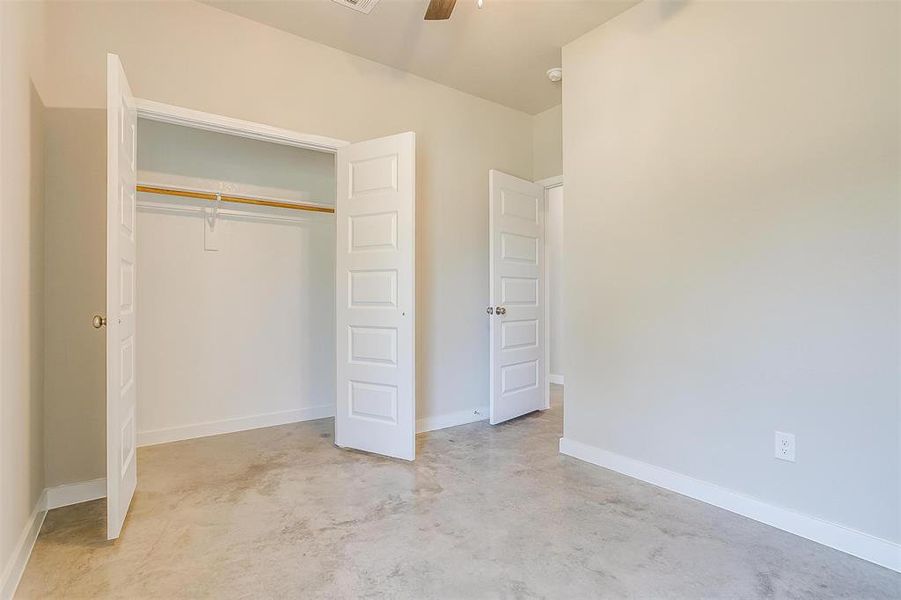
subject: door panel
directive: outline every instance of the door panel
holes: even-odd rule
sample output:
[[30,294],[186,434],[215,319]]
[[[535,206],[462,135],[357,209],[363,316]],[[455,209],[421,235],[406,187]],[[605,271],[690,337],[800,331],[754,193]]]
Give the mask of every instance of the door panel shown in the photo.
[[337,389],[336,444],[412,461],[415,454],[415,422],[414,273],[415,137],[412,132],[350,145],[339,150],[337,156],[338,200],[336,210],[337,234]]
[[489,174],[490,196],[490,362],[490,424],[496,424],[548,406],[545,347],[544,266],[544,230],[543,187],[492,169]]
[[135,308],[136,267],[135,263],[136,110],[134,100],[118,57],[110,54],[108,58],[108,91],[107,104],[108,118],[107,195],[107,330],[106,334],[107,420],[107,537],[113,539],[119,536],[136,487],[137,475],[136,461]]

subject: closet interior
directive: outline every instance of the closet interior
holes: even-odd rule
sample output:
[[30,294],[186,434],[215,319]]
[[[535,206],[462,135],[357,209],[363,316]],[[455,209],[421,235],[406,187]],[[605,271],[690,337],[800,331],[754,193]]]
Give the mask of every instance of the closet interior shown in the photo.
[[333,154],[139,118],[137,142],[137,210],[136,303],[137,441],[140,446],[335,415],[335,221],[336,169]]

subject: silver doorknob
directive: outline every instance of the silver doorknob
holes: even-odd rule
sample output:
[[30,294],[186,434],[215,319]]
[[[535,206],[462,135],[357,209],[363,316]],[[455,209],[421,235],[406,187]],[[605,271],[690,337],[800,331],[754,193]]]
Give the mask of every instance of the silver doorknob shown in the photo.
[[94,315],[92,322],[93,327],[97,329],[101,328],[107,324],[107,319],[100,315]]
[[506,308],[504,307],[498,306],[500,307],[496,307],[495,312],[498,315],[502,315],[506,314]]
[[494,308],[490,306],[488,307],[487,308],[487,314],[489,315],[493,315],[494,313]]

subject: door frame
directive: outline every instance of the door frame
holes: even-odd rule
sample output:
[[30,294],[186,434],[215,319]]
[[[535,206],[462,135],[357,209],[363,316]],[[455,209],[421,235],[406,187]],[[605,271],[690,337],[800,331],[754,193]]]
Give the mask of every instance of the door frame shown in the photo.
[[550,362],[549,358],[550,346],[550,288],[549,284],[551,267],[548,258],[547,248],[548,240],[549,191],[554,188],[564,186],[563,174],[534,181],[544,189],[543,208],[545,212],[544,231],[545,252],[544,271],[543,275],[545,283],[544,289],[545,323],[545,346],[546,350],[545,371],[545,409],[550,408]]

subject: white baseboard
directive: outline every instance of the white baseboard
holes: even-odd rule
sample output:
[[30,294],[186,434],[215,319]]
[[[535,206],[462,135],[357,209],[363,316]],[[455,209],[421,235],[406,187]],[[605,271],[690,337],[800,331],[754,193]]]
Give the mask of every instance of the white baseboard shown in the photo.
[[12,554],[0,575],[0,600],[8,600],[13,597],[26,567],[48,511],[57,508],[106,497],[106,478],[100,478],[87,481],[45,488],[28,519]]
[[416,424],[416,429],[417,433],[422,433],[475,422],[483,420],[488,418],[488,407],[475,407],[470,409],[459,411],[452,413],[417,419]]
[[46,515],[45,501],[46,491],[41,494],[34,508],[20,535],[19,539],[0,576],[0,600],[10,600],[13,596],[24,572]]
[[851,528],[770,504],[723,487],[566,438],[560,438],[560,453],[573,457],[658,486],[730,511],[891,569],[901,572],[901,545]]
[[549,383],[561,385],[564,385],[564,375],[560,374],[549,374],[548,379]]
[[[191,426],[142,432],[138,434],[139,446],[144,446],[225,433],[334,416],[333,406],[328,405],[307,409],[275,413],[244,419],[237,419],[207,423]],[[45,510],[49,510],[106,497],[106,478],[98,478],[92,480],[61,485],[45,489],[42,504]],[[488,407],[480,407],[439,416],[417,420],[417,432],[431,431],[487,419]]]
[[48,488],[45,489],[46,509],[49,510],[98,499],[105,497],[107,492],[106,485],[106,478],[99,478],[88,481],[66,484]]
[[323,418],[334,417],[334,404],[327,404],[318,406],[249,416],[153,430],[141,431],[137,434],[137,445],[140,447],[229,433]]

